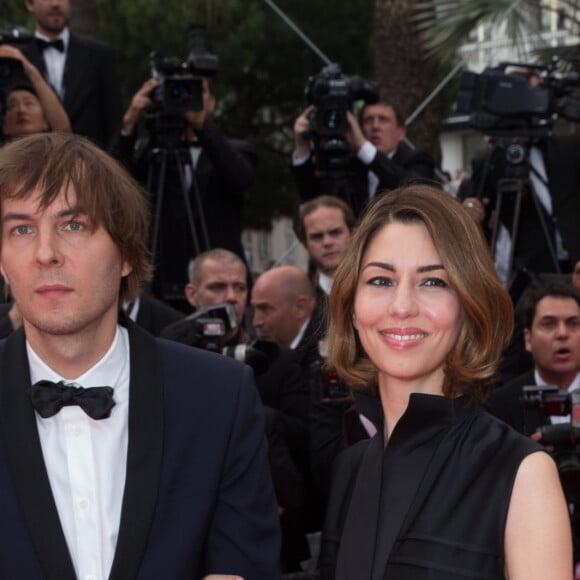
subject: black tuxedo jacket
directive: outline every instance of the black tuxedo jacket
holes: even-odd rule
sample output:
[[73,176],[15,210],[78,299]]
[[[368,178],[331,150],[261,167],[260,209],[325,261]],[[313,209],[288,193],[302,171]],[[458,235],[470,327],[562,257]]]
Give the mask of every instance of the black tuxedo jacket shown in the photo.
[[367,205],[369,198],[368,171],[371,171],[377,175],[379,182],[375,194],[387,190],[391,190],[416,180],[429,181],[434,181],[434,164],[432,158],[425,152],[411,150],[403,145],[400,145],[391,160],[378,151],[370,165],[366,165],[356,158],[352,160],[351,174],[344,180],[337,180],[330,176],[322,178],[316,174],[312,158],[300,165],[292,166],[292,170],[298,191],[301,204],[322,194],[334,194],[348,202],[357,217]]
[[[152,337],[129,321],[131,365],[127,470],[117,547],[109,579],[198,579],[209,573],[238,574],[249,580],[278,579],[279,545],[278,519],[266,455],[263,414],[249,368],[224,357]],[[31,382],[22,328],[0,343],[0,569],[0,578],[74,580],[75,574],[47,476],[33,409],[26,391]]]
[[[103,147],[108,147],[119,127],[122,117],[122,106],[121,93],[112,51],[109,46],[101,42],[81,37],[71,33],[67,53],[63,81],[64,91],[64,100],[63,104],[72,125],[73,132],[87,137]],[[27,57],[46,77],[46,68],[43,56],[37,47],[35,42],[21,49]]]

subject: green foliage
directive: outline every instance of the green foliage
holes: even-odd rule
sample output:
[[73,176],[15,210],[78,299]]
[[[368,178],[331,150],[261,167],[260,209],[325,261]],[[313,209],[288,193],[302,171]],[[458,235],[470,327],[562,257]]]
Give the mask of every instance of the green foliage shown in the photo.
[[[211,86],[218,99],[217,120],[229,136],[249,138],[255,143],[258,153],[258,179],[246,201],[245,226],[269,228],[271,218],[277,215],[291,215],[296,202],[296,195],[289,168],[293,141],[292,128],[295,118],[304,106],[304,89],[308,75],[318,73],[324,64],[263,0],[96,0],[100,26],[99,37],[113,47],[120,76],[125,104],[149,76],[149,56],[152,51],[185,59],[189,51],[187,24],[194,21],[207,27],[210,49],[219,56],[219,71]],[[278,0],[276,4],[332,61],[340,63],[345,73],[372,77],[372,0],[330,3],[325,0]],[[24,24],[34,29],[22,0],[2,0],[3,8],[0,22],[4,24]]]

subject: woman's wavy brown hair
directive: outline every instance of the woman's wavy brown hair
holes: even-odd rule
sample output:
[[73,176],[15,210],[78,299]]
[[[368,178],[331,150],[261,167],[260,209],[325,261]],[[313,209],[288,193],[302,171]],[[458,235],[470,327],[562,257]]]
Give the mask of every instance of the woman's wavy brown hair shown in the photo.
[[513,309],[511,298],[498,279],[488,246],[478,225],[458,201],[445,192],[426,185],[410,185],[381,195],[372,202],[363,215],[346,254],[335,275],[329,302],[328,363],[352,389],[377,393],[377,369],[363,349],[352,321],[354,300],[364,254],[377,233],[386,225],[394,222],[406,224],[421,223],[427,228],[449,278],[450,287],[455,291],[463,311],[461,326],[457,339],[446,360],[443,392],[448,398],[466,393],[479,400],[483,398],[489,383],[493,380],[502,351],[511,337],[513,326]]

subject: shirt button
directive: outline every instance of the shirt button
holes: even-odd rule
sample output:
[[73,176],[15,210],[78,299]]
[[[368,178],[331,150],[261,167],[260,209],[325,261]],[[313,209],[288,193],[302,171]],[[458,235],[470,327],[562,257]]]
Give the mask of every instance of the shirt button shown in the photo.
[[89,504],[90,503],[86,500],[81,500],[79,503],[80,508],[84,510],[88,508]]

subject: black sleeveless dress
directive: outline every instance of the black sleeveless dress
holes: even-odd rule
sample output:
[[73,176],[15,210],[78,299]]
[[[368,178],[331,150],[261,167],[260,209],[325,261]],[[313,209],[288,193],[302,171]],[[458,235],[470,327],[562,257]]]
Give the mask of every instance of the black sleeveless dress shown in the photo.
[[447,399],[440,396],[412,394],[408,407],[393,431],[385,448],[381,430],[371,441],[364,441],[346,450],[339,459],[334,475],[321,549],[321,579],[326,580],[415,580],[504,579],[504,530],[512,488],[519,465],[527,455],[543,448],[477,407],[469,404],[467,398]]

